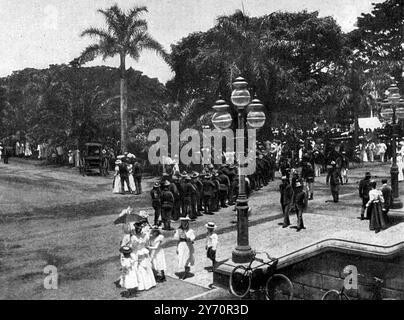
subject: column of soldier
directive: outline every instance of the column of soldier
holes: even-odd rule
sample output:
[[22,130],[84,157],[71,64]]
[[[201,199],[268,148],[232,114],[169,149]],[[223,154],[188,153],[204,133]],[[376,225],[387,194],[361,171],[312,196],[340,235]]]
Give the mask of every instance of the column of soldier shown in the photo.
[[[214,165],[212,164],[203,166],[200,171],[164,173],[159,182],[155,183],[150,193],[153,207],[155,212],[154,225],[163,225],[163,230],[173,230],[171,223],[172,220],[176,221],[181,217],[188,217],[193,221],[204,214],[208,215],[212,215],[216,213],[222,208],[234,205],[238,196],[239,184],[238,168],[236,164],[225,163],[222,165]],[[246,192],[248,197],[254,190],[258,190],[267,185],[269,181],[273,181],[275,176],[276,162],[275,156],[267,152],[257,151],[256,170],[254,174],[245,177],[246,185]]]

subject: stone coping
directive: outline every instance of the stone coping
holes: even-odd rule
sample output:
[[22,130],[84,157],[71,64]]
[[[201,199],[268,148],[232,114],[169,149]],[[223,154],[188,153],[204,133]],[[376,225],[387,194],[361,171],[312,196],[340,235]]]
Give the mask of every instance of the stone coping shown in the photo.
[[[343,230],[332,233],[328,237],[321,239],[321,238],[309,244],[299,247],[295,247],[296,249],[277,256],[279,260],[278,265],[278,269],[284,268],[325,252],[338,252],[355,255],[361,257],[371,257],[383,259],[391,259],[404,252],[404,224],[400,223],[392,226],[388,229],[376,234],[370,231],[348,230]],[[230,274],[233,269],[237,264],[233,263],[231,259],[227,259],[220,264],[215,271],[220,274]],[[255,261],[253,267],[258,265]]]

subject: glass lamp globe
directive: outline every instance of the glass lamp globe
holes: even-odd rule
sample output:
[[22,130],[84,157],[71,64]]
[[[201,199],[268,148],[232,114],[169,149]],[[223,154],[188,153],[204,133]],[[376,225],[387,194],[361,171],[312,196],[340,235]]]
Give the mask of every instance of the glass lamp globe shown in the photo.
[[251,97],[249,91],[247,90],[248,84],[244,78],[240,77],[237,77],[233,83],[233,88],[234,88],[231,95],[231,102],[239,109],[244,109],[250,102]]
[[397,103],[399,102],[401,97],[399,91],[399,90],[396,84],[394,82],[388,89],[389,94],[388,97],[388,101],[391,103]]
[[215,111],[212,118],[212,123],[216,129],[224,130],[230,127],[232,123],[232,118],[230,113],[229,112],[229,107],[224,100],[219,98],[216,102],[213,108]]
[[247,125],[252,128],[257,129],[261,128],[264,124],[266,120],[266,117],[264,111],[264,107],[260,100],[256,98],[254,98],[247,108]]

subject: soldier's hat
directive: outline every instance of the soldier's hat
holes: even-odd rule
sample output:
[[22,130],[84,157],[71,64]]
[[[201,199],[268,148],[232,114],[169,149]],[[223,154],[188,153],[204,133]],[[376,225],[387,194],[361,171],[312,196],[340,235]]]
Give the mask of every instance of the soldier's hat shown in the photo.
[[299,182],[300,181],[296,182],[295,186],[297,187],[301,187],[303,185]]
[[173,175],[175,176],[172,176],[172,180],[174,181],[178,181],[179,179],[177,175]]
[[282,176],[281,180],[282,179],[283,180],[287,180],[287,176]]
[[159,188],[161,186],[159,182],[155,182],[157,183],[154,183],[153,188]]
[[169,186],[171,184],[170,181],[166,180],[161,184],[164,186]]
[[185,217],[180,217],[180,219],[178,220],[183,221],[190,221],[191,220],[188,215]]
[[209,179],[213,176],[211,174],[207,174],[204,176],[205,179]]
[[121,160],[117,160],[116,159],[115,164],[117,164],[117,165],[122,163],[122,161]]
[[235,164],[231,164],[229,167],[229,169],[233,169],[237,167],[236,166]]
[[336,165],[336,162],[335,161],[331,161],[330,165],[331,164],[332,165]]
[[193,172],[191,176],[191,178],[195,178],[199,177],[199,173],[197,172]]
[[213,169],[214,167],[214,165],[210,163],[208,166],[209,169]]
[[184,177],[185,180],[191,180],[191,178],[187,173]]
[[185,177],[189,174],[185,171],[184,171],[180,174],[182,177]]

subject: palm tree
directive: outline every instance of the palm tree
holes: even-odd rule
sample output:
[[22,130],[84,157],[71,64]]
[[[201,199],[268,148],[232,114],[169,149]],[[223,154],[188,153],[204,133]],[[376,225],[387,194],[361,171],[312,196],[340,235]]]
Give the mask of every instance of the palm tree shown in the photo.
[[129,56],[136,61],[139,59],[140,55],[143,50],[151,50],[159,54],[163,57],[167,57],[161,44],[156,41],[148,32],[147,21],[141,18],[142,14],[149,11],[143,6],[136,6],[126,12],[121,9],[116,4],[105,10],[100,9],[97,11],[104,16],[107,26],[107,30],[91,27],[82,32],[81,37],[88,36],[98,38],[98,42],[89,46],[84,50],[79,58],[75,59],[75,63],[80,65],[93,60],[98,56],[102,56],[103,60],[109,57],[120,56],[120,106],[121,128],[121,152],[127,151],[128,143],[128,134],[127,111],[128,99],[126,69],[126,57]]

